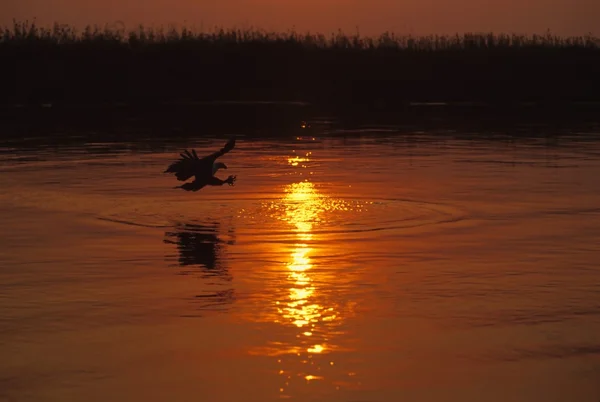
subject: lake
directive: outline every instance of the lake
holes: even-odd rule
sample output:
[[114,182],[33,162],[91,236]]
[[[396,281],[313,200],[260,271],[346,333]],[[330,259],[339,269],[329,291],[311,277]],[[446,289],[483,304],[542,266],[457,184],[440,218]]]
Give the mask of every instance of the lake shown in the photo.
[[390,125],[313,131],[276,138],[257,138],[238,133],[236,148],[220,159],[230,167],[217,176],[237,175],[236,186],[209,187],[195,193],[178,190],[176,178],[162,173],[184,148],[195,148],[200,156],[221,148],[226,138],[155,139],[108,142],[82,139],[51,147],[26,138],[0,143],[0,332],[0,401],[286,401],[599,401],[600,388],[600,133],[568,131],[560,135],[512,136],[415,131],[399,133]]

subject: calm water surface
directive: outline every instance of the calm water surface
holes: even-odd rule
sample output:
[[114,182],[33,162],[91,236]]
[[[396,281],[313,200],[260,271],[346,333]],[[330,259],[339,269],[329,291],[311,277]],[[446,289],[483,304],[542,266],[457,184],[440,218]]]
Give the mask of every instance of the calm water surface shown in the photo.
[[367,131],[362,138],[307,137],[270,141],[239,138],[236,149],[222,158],[230,167],[218,175],[238,174],[238,184],[191,193],[173,189],[177,182],[162,172],[184,147],[195,147],[201,155],[222,146],[223,140],[198,140],[180,144],[130,143],[83,143],[55,148],[21,148],[19,143],[1,147],[0,162],[0,341],[0,401],[271,401],[285,399],[304,401],[599,401],[600,392],[600,143],[589,134],[548,139],[460,139],[423,134],[373,136]]

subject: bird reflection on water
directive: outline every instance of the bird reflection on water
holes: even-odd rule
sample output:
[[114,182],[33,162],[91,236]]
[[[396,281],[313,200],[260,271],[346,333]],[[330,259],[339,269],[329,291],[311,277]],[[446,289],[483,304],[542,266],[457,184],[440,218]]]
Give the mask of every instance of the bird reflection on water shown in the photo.
[[235,244],[234,228],[229,228],[227,235],[230,239],[225,241],[220,233],[220,224],[216,222],[204,224],[192,223],[177,225],[174,230],[165,232],[164,243],[176,245],[178,252],[178,265],[187,269],[180,272],[181,274],[199,276],[204,279],[201,290],[195,296],[199,309],[208,310],[219,309],[236,301],[234,290],[231,286],[232,277],[227,267],[224,257],[226,247]]
[[[224,250],[224,245],[231,245],[236,242],[233,240],[225,241],[219,237],[219,224],[214,222],[213,223],[201,224],[191,223],[178,225],[175,231],[166,231],[166,236],[165,243],[176,244],[179,252],[179,265],[184,266],[196,265],[202,268],[206,275],[215,276],[228,275],[224,268],[221,260]],[[234,231],[230,229],[230,235]]]

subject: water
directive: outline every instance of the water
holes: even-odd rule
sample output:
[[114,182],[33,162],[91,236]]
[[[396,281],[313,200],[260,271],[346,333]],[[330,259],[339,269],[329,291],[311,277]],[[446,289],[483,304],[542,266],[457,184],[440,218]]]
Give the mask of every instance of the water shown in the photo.
[[600,201],[600,143],[593,134],[517,139],[498,138],[464,139],[424,132],[401,136],[379,129],[377,134],[363,129],[360,136],[311,136],[275,140],[239,139],[236,148],[221,159],[230,166],[218,175],[237,174],[237,184],[189,193],[173,189],[177,181],[161,173],[184,147],[195,147],[200,155],[218,149],[224,141],[86,143],[81,141],[58,147],[27,147],[24,140],[4,144],[0,156],[0,306],[0,401],[267,401],[285,399],[306,401],[597,401],[600,397]]

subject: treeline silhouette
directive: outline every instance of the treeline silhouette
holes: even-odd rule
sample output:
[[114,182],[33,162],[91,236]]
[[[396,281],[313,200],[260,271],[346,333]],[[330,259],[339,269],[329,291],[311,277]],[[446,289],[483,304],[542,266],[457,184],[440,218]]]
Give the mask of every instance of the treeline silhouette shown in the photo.
[[492,103],[521,102],[549,103],[600,100],[600,40],[590,35],[564,38],[550,34],[526,36],[503,34],[469,34],[450,36],[398,36],[387,32],[375,38],[339,33],[328,36],[320,34],[274,33],[257,30],[220,29],[206,33],[184,28],[145,28],[141,26],[135,29],[88,27],[81,31],[59,23],[48,29],[26,21],[3,29],[0,35],[0,103],[32,105],[44,104],[153,103],[181,101],[250,100],[304,101],[323,104],[332,103],[376,108],[413,102],[479,101]]

